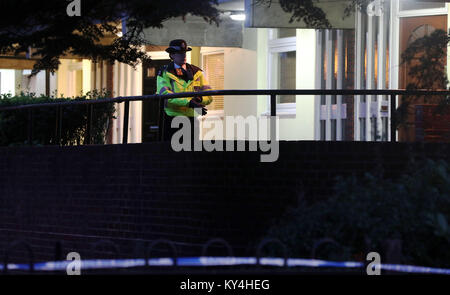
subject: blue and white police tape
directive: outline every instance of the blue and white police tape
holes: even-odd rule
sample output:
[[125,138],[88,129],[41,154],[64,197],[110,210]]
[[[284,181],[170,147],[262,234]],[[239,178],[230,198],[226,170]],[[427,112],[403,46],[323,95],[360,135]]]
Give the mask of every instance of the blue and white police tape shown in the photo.
[[[96,259],[92,260],[77,260],[40,262],[33,264],[34,271],[64,271],[69,267],[73,267],[77,262],[80,269],[97,269],[120,268],[129,268],[146,266],[146,259]],[[361,268],[365,266],[362,262],[341,262],[312,259],[289,258],[285,260],[284,258],[271,258],[265,257],[259,259],[259,265],[284,267],[286,261],[286,267],[298,267],[339,268]],[[253,257],[181,257],[176,260],[178,266],[191,267],[247,265],[258,265],[258,259]],[[437,268],[407,265],[379,264],[379,268],[386,270],[409,273],[436,274],[441,274],[450,275],[450,269]],[[175,260],[172,258],[152,258],[147,260],[148,266],[175,266]],[[7,266],[8,270],[30,270],[30,264],[19,264],[9,263]],[[4,270],[4,265],[0,263],[0,270]],[[376,267],[376,264],[371,265]]]

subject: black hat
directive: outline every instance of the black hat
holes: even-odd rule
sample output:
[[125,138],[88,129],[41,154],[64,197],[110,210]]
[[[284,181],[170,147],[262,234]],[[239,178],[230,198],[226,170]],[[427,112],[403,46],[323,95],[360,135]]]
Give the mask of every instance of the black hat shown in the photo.
[[169,53],[179,53],[183,52],[190,51],[193,49],[189,47],[187,47],[186,41],[181,39],[177,39],[171,41],[168,48],[165,51]]

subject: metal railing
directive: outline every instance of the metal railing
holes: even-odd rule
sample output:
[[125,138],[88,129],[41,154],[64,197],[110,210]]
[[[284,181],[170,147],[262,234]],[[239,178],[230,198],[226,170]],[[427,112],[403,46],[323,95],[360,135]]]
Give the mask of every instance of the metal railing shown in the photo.
[[[389,97],[391,114],[390,120],[391,120],[390,128],[391,136],[390,141],[395,143],[396,139],[396,97],[400,95],[433,96],[433,95],[446,96],[450,95],[450,91],[444,90],[362,90],[312,90],[306,90],[219,90],[196,92],[188,92],[163,95],[156,94],[152,95],[118,97],[100,100],[90,99],[83,101],[74,101],[51,103],[47,103],[20,105],[16,106],[0,107],[0,111],[26,109],[28,110],[28,142],[31,146],[33,135],[33,110],[37,108],[56,107],[57,121],[56,119],[57,141],[60,144],[62,125],[62,108],[71,105],[87,105],[86,144],[90,144],[91,138],[93,107],[96,104],[113,103],[124,103],[123,128],[123,133],[122,144],[128,144],[129,103],[132,101],[159,100],[159,139],[162,139],[161,129],[162,125],[164,106],[164,99],[181,98],[197,96],[236,96],[265,95],[270,96],[270,115],[272,119],[277,115],[276,104],[277,95],[363,95],[381,95]],[[271,119],[271,139],[273,135],[275,121]]]

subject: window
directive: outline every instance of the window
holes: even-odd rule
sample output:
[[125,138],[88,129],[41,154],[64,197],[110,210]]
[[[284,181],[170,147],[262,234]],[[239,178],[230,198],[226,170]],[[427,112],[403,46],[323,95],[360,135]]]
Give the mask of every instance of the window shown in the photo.
[[[296,29],[272,29],[270,32],[268,49],[269,47],[269,55],[268,65],[269,67],[268,74],[269,89],[296,89]],[[277,98],[277,103],[284,108],[288,107],[295,109],[295,105],[296,99],[295,95],[279,95]]]
[[[203,54],[203,69],[205,72],[206,79],[209,84],[213,90],[224,90],[224,53],[215,53],[213,54]],[[214,96],[213,101],[208,107],[209,110],[223,110],[224,106],[224,96]]]
[[[296,89],[296,51],[290,51],[288,52],[273,53],[272,63],[271,88],[280,89]],[[277,103],[295,103],[295,95],[278,95],[277,98]]]

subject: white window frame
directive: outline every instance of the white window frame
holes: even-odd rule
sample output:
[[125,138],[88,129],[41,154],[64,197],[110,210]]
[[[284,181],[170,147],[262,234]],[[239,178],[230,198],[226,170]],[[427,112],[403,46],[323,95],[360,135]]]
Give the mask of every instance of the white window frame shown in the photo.
[[[269,89],[274,89],[274,85],[272,85],[272,72],[273,58],[274,54],[278,53],[296,51],[297,36],[291,37],[280,38],[276,38],[277,33],[277,29],[270,29],[269,32],[268,50],[267,63],[268,68],[267,75],[267,84]],[[286,116],[296,116],[296,103],[277,103],[276,109],[277,115]],[[270,115],[270,96],[267,99],[267,111],[262,115]]]
[[391,27],[390,46],[391,50],[390,59],[390,66],[389,64],[391,70],[390,74],[391,76],[389,80],[391,89],[396,89],[399,87],[399,83],[398,78],[399,72],[400,52],[399,54],[400,46],[400,18],[405,17],[431,16],[436,15],[447,15],[448,13],[449,4],[447,2],[444,8],[424,9],[420,10],[416,10],[400,11],[399,5],[399,1],[391,1]]
[[[202,47],[200,51],[200,66],[202,70],[205,69],[204,61],[203,57],[208,55],[223,54],[224,54],[225,57],[225,50],[223,49],[206,50]],[[223,119],[224,117],[225,101],[227,96],[224,96],[224,108],[221,110],[208,110],[208,113],[204,116],[199,117],[200,120],[204,120],[208,118],[214,118],[214,117]],[[225,63],[224,66],[225,68]]]
[[[398,17],[408,17],[427,16],[440,15],[447,14],[448,12],[448,3],[445,3],[445,7],[441,8],[434,8],[422,9],[410,10],[400,11],[400,3],[397,3],[397,12]],[[409,1],[407,0],[400,0],[396,2],[405,1]]]

